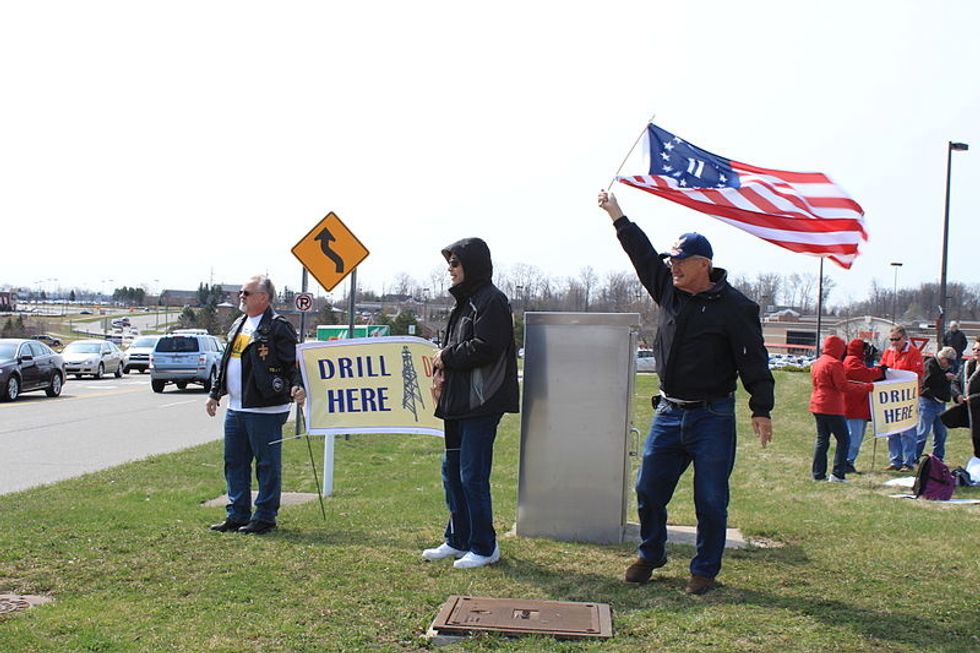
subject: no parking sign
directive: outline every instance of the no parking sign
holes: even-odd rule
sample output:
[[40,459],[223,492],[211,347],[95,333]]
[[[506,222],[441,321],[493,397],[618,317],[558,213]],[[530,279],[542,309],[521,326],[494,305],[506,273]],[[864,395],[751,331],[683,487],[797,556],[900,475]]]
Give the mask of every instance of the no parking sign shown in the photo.
[[313,293],[303,292],[301,293],[297,293],[294,297],[294,305],[297,311],[308,312],[312,310],[314,301]]

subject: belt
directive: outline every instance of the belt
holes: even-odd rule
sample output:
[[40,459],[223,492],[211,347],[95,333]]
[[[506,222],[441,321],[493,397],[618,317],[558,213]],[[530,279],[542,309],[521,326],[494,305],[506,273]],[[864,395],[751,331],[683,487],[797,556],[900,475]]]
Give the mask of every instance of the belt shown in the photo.
[[686,400],[671,398],[664,395],[655,395],[651,398],[655,408],[659,401],[664,401],[675,407],[687,410],[699,408],[705,408],[717,401],[730,398],[732,395],[730,394],[725,396],[711,399],[693,400]]

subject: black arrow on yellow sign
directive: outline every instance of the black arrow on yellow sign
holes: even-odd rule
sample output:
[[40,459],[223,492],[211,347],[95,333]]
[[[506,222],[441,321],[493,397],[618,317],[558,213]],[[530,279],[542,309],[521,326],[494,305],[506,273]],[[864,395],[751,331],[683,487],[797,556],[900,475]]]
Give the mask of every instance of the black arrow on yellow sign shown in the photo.
[[335,237],[330,233],[328,229],[324,228],[315,238],[320,244],[322,253],[335,263],[336,269],[336,273],[343,273],[344,269],[344,261],[337,253],[330,249],[330,242],[335,241]]

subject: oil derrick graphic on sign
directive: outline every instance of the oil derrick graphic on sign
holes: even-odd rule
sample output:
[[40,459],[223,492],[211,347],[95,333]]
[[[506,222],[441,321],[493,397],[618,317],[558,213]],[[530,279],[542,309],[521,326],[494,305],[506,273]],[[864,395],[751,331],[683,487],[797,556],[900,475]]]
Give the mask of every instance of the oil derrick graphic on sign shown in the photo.
[[402,368],[403,384],[403,396],[402,407],[412,413],[417,423],[418,417],[416,400],[421,408],[425,408],[415,369],[410,350],[407,346],[403,346],[402,353],[403,364]]

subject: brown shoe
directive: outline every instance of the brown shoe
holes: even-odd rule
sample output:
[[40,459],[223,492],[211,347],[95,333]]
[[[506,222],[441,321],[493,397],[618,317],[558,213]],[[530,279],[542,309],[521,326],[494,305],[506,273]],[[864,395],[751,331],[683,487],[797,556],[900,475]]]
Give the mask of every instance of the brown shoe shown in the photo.
[[884,468],[884,471],[899,471],[901,468],[901,466],[896,466],[891,464]]
[[666,557],[656,563],[652,563],[643,558],[638,556],[636,560],[625,570],[625,582],[630,583],[645,583],[649,581],[653,570],[661,567],[665,565],[667,561]]
[[687,594],[699,595],[703,594],[714,588],[715,582],[713,578],[704,577],[702,576],[692,575],[686,586],[685,591]]

